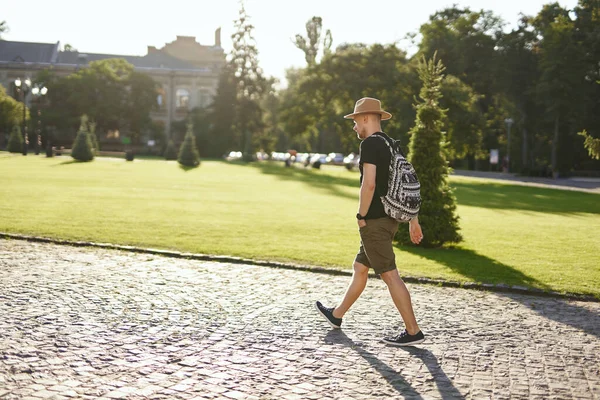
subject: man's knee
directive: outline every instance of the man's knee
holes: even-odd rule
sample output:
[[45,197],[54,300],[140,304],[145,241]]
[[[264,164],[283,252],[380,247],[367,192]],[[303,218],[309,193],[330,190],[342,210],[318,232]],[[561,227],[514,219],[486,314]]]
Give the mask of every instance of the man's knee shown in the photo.
[[355,274],[363,276],[368,276],[369,268],[363,264],[359,262],[355,261],[353,265],[353,269]]
[[380,274],[381,279],[388,285],[397,281],[401,281],[401,279],[398,273],[397,269],[394,269]]

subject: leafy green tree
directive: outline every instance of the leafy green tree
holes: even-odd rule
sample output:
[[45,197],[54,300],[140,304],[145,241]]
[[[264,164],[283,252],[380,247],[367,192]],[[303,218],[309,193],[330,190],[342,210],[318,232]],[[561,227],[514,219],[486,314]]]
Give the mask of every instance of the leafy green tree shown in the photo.
[[8,142],[7,150],[12,153],[20,153],[23,148],[23,137],[20,129],[18,125],[14,125]]
[[[423,201],[418,219],[424,231],[424,238],[422,244],[427,247],[437,247],[447,243],[456,243],[463,240],[459,232],[458,217],[456,213],[456,199],[447,181],[449,173],[447,163],[445,146],[446,138],[442,130],[445,116],[445,111],[440,107],[441,89],[444,67],[440,61],[436,61],[435,56],[427,62],[423,56],[418,70],[423,86],[419,95],[421,99],[416,105],[417,112],[414,126],[411,131],[409,161],[413,164],[421,184],[421,194]],[[408,231],[404,227],[398,231],[396,236],[400,243],[405,244],[411,243]]]
[[[513,137],[519,140],[521,147],[520,152],[515,149],[513,159],[518,161],[519,169],[524,173],[529,173],[534,167],[534,160],[540,157],[534,157],[533,150],[540,147],[534,145],[532,132],[538,131],[539,122],[542,118],[540,108],[537,104],[534,96],[538,79],[538,54],[533,50],[538,38],[529,23],[529,18],[523,16],[519,21],[517,28],[498,36],[497,51],[498,62],[497,79],[499,86],[506,97],[514,106],[514,115],[515,125],[513,129]],[[509,115],[499,116],[505,118]],[[518,165],[513,162],[513,166]]]
[[457,77],[472,87],[478,93],[486,96],[494,92],[496,86],[494,74],[496,67],[496,37],[501,34],[504,22],[490,11],[473,11],[468,8],[459,8],[455,6],[434,13],[428,22],[420,27],[422,38],[417,56],[418,60],[422,55],[430,59],[436,52],[440,59],[444,60],[447,69],[447,73]]
[[72,146],[71,157],[78,161],[85,162],[92,161],[94,158],[94,153],[89,133],[88,134],[87,121],[88,121],[87,116],[81,116],[81,124],[78,133]]
[[590,157],[600,161],[600,139],[591,137],[586,130],[583,131],[578,134],[585,138],[584,146],[588,150]]
[[77,124],[80,115],[86,114],[97,123],[97,132],[101,135],[109,130],[120,131],[122,135],[130,136],[135,144],[143,132],[151,128],[150,112],[156,107],[156,83],[148,76],[134,71],[132,65],[123,59],[106,59],[92,62],[84,68],[66,77],[58,77],[50,72],[43,72],[35,79],[44,81],[51,89],[46,97],[48,105],[43,114],[46,126],[56,126],[59,131],[70,132]]
[[5,88],[0,84],[0,133],[7,133],[11,130],[14,125],[18,125],[22,118],[23,104],[19,102],[12,97],[7,94]]
[[[478,95],[473,89],[458,78],[451,75],[447,75],[440,85],[442,96],[440,100],[440,106],[447,111],[447,117],[445,120],[445,129],[448,142],[447,153],[449,161],[468,157],[472,160],[483,157],[482,140],[482,132],[485,125],[484,117],[478,105],[481,95]],[[471,167],[476,166],[472,163]]]
[[298,33],[295,37],[294,43],[296,47],[304,52],[306,61],[309,66],[316,64],[317,56],[322,45],[324,55],[325,54],[329,54],[331,46],[333,41],[331,32],[328,28],[324,37],[321,41],[322,25],[322,18],[314,15],[306,24],[306,30],[307,36],[306,38],[299,34]]
[[556,176],[560,170],[564,171],[570,169],[559,161],[559,144],[561,149],[561,157],[568,157],[569,152],[573,150],[573,145],[576,131],[572,124],[575,108],[581,106],[580,99],[578,95],[585,69],[582,60],[583,50],[580,43],[576,38],[573,23],[569,17],[568,11],[560,7],[557,2],[544,6],[541,12],[531,21],[537,33],[543,39],[536,45],[540,55],[539,72],[539,80],[537,86],[537,99],[539,104],[543,105],[548,125],[553,133],[551,139],[552,146],[551,155],[551,169]]
[[379,45],[349,44],[338,47],[335,52],[324,56],[320,62],[306,68],[287,71],[288,86],[280,95],[280,104],[279,119],[283,130],[291,135],[290,142],[299,144],[305,147],[297,150],[323,153],[342,150],[346,152],[356,151],[356,142],[348,122],[339,117],[352,109],[356,100],[365,96],[378,97],[388,109],[392,110],[394,118],[386,123],[386,132],[397,139],[403,140],[414,117],[411,101],[418,88],[415,84],[416,73],[407,61],[405,52],[393,45]]
[[187,126],[187,131],[183,142],[180,148],[178,157],[178,161],[181,165],[189,167],[194,167],[198,166],[200,162],[199,155],[196,145],[195,136],[193,132],[193,126],[190,122]]

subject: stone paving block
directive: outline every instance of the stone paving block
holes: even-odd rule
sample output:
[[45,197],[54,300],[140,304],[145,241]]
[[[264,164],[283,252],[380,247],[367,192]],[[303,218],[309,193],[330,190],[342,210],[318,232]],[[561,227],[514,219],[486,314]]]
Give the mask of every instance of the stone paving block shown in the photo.
[[332,304],[341,298],[350,278],[238,264],[223,264],[91,248],[80,248],[0,239],[0,398],[55,397],[186,399],[190,398],[331,399],[415,398],[426,399],[480,398],[511,399],[548,398],[600,398],[600,304],[530,296],[418,285],[410,285],[415,312],[428,340],[421,346],[407,349],[388,347],[378,341],[381,336],[403,328],[383,282],[374,279],[344,320],[344,330],[332,330],[312,309],[316,299]]

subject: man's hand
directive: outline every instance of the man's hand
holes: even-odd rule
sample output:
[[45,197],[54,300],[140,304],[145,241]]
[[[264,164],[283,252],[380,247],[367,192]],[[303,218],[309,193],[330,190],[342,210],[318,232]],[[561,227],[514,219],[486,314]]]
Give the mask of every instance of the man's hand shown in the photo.
[[366,226],[366,221],[363,219],[359,220],[357,220],[359,228],[361,228],[365,226]]
[[415,244],[419,244],[423,238],[423,235],[422,230],[418,221],[418,217],[415,218],[409,222],[409,230],[411,241]]

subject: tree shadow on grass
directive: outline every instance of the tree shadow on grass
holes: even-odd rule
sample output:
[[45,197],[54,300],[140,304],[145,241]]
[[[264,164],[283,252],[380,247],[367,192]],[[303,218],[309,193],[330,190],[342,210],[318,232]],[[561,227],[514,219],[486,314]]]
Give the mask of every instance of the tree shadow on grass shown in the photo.
[[187,172],[191,170],[193,170],[199,167],[199,165],[197,166],[188,166],[180,164],[179,163],[179,168],[184,171]]
[[[263,174],[274,175],[279,179],[287,181],[295,181],[303,183],[313,187],[327,191],[333,195],[350,199],[358,199],[359,179],[358,175],[354,178],[337,177],[324,173],[320,173],[320,171],[306,168],[292,167],[287,168],[280,165],[268,162],[251,163],[250,166],[259,169]],[[356,188],[356,194],[350,194],[338,189],[339,186],[346,187]]]
[[[455,181],[450,183],[455,190],[456,197],[459,205],[496,209],[529,211],[536,212],[561,214],[574,213],[585,213],[600,214],[600,195],[591,193],[517,185],[498,183],[491,181]],[[328,190],[331,194],[358,200],[359,176],[349,178],[338,176],[334,176],[312,169],[295,167],[285,168],[282,163],[264,162],[245,164],[258,169],[264,174],[275,175],[281,180],[298,181],[317,188]],[[357,195],[350,195],[337,189],[338,186],[357,188]]]
[[76,159],[72,159],[70,160],[66,160],[61,162],[57,164],[51,165],[51,167],[61,166],[65,165],[81,163],[85,163],[86,162],[75,160]]
[[[501,283],[513,286],[538,288],[547,291],[552,291],[551,287],[520,271],[515,268],[483,255],[469,249],[454,248],[434,249],[427,249],[409,246],[396,247],[413,254],[436,262],[443,265],[477,283]],[[543,316],[552,320],[578,329],[600,338],[600,314],[563,299],[556,299],[545,301],[542,306],[534,301],[535,297],[528,295],[524,295],[505,292],[500,292],[500,294],[519,302]]]
[[451,186],[455,188],[455,193],[459,205],[496,209],[517,210],[551,213],[587,213],[600,214],[600,195],[591,193],[515,185],[487,182],[462,182],[452,182]]
[[[366,361],[401,395],[409,398],[422,399],[423,397],[404,379],[400,373],[390,366],[378,359],[376,355],[366,350],[352,340],[341,330],[334,329],[330,331],[325,337],[325,341],[343,345],[348,347],[355,351]],[[408,351],[422,360],[430,372],[439,390],[442,399],[464,399],[464,396],[453,386],[451,381],[444,372],[439,364],[436,357],[430,352],[424,349],[413,349]]]

